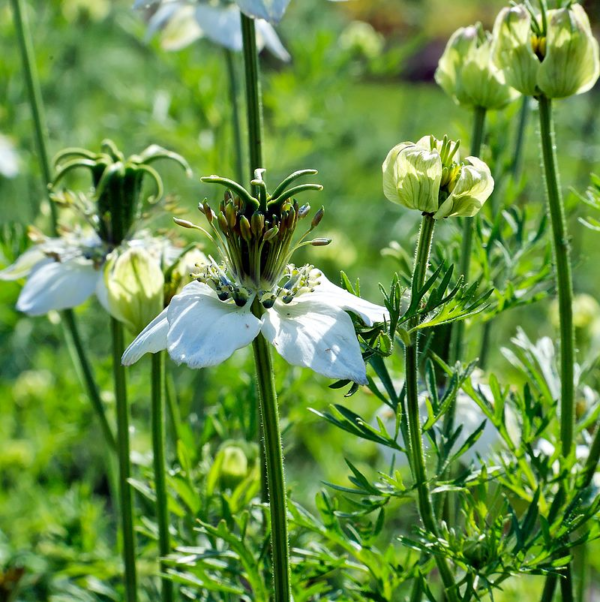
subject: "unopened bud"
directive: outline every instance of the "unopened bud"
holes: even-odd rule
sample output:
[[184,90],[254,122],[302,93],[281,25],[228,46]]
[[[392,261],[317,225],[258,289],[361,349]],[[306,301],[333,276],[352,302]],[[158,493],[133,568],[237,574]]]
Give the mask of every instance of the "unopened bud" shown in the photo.
[[325,246],[329,245],[332,241],[332,239],[322,238],[318,238],[311,241],[310,242],[311,245],[316,247],[321,246]]
[[269,229],[265,234],[263,239],[266,243],[276,237],[279,232],[279,228],[277,226],[273,226],[275,227]]
[[251,228],[254,235],[258,238],[262,233],[264,228],[265,222],[264,215],[258,212],[254,212],[251,218]]
[[224,213],[220,212],[218,215],[218,223],[221,230],[226,234],[229,230],[228,223]]
[[227,203],[225,213],[229,227],[233,229],[236,225],[237,221],[237,212],[233,203]]
[[324,215],[324,207],[321,207],[317,212],[313,218],[311,224],[311,229],[313,229],[317,227],[320,223]]
[[307,216],[310,211],[311,208],[309,204],[303,204],[298,211],[298,218],[301,219]]
[[245,216],[241,216],[240,221],[240,229],[242,237],[248,242],[251,240],[252,236],[251,226],[249,221]]

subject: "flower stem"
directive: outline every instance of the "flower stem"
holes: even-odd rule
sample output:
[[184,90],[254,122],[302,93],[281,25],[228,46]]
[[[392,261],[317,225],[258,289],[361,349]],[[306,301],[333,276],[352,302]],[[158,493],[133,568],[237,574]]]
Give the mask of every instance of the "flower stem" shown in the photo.
[[260,410],[262,418],[271,521],[271,537],[274,587],[274,601],[279,602],[287,602],[291,601],[289,550],[287,519],[287,508],[282,445],[277,400],[271,356],[267,341],[260,333],[253,343],[253,348],[257,374]]
[[123,545],[124,577],[126,596],[126,602],[137,602],[137,585],[133,501],[132,491],[129,481],[131,474],[129,430],[129,410],[127,396],[125,370],[121,363],[121,358],[125,349],[123,325],[111,316],[113,367],[117,416],[119,475],[119,490]]
[[[33,120],[43,186],[49,203],[51,219],[51,228],[53,235],[57,235],[57,209],[55,203],[51,200],[48,187],[52,179],[52,172],[49,159],[47,139],[47,129],[42,98],[36,66],[31,35],[26,14],[23,8],[22,0],[11,0],[14,20]],[[89,398],[96,413],[108,447],[112,450],[116,450],[116,440],[107,418],[93,374],[91,366],[81,339],[75,316],[73,310],[63,310],[61,314],[65,327],[65,333],[68,345],[72,351],[72,356],[76,364]]]
[[244,55],[246,97],[249,141],[249,156],[250,172],[252,179],[256,169],[264,168],[263,147],[263,119],[262,100],[256,33],[254,20],[242,14],[243,55]]
[[539,99],[540,129],[543,163],[548,201],[552,228],[555,270],[559,308],[560,334],[561,396],[560,402],[561,416],[561,442],[563,459],[571,458],[574,448],[575,408],[574,399],[574,366],[575,344],[572,303],[573,295],[569,243],[564,208],[560,188],[554,137],[554,132],[551,100],[541,95]]
[[238,76],[236,71],[235,58],[234,54],[231,50],[225,49],[225,56],[226,60],[228,77],[230,98],[232,127],[235,147],[235,161],[236,177],[238,182],[242,183],[246,181],[244,173],[242,135],[239,106]]
[[[575,411],[574,384],[575,339],[573,321],[573,292],[569,242],[564,208],[560,188],[556,152],[551,100],[541,95],[539,101],[540,133],[546,189],[552,229],[555,270],[559,309],[560,341],[561,394],[560,403],[560,419],[561,451],[563,463],[568,464],[574,454]],[[571,572],[570,563],[566,568],[566,578],[561,581],[561,591],[564,600],[573,600]]]
[[[463,218],[462,231],[462,243],[459,264],[458,276],[463,276],[465,281],[468,282],[471,262],[474,225],[474,220],[469,218]],[[474,110],[474,117],[473,132],[471,148],[471,156],[480,157],[485,127],[486,109],[477,106]],[[454,324],[452,329],[451,348],[450,358],[452,364],[462,359],[465,325],[465,321],[461,320]]]
[[[165,399],[163,394],[164,384],[164,354],[160,352],[152,355],[151,383],[152,411],[152,435],[156,505],[159,539],[159,553],[162,560],[171,552],[169,528],[169,517],[166,481],[166,472],[165,449],[166,445],[165,428]],[[169,579],[162,577],[162,602],[172,602],[174,598],[173,582]],[[163,575],[166,571],[166,566],[161,559],[160,567]]]
[[523,98],[520,112],[514,151],[513,158],[511,165],[511,174],[515,182],[519,180],[523,163],[523,152],[525,137],[525,133],[529,117],[531,100],[529,96],[524,96]]
[[[417,489],[419,513],[424,526],[434,537],[439,537],[439,531],[436,520],[427,477],[419,411],[418,370],[418,335],[414,333],[411,337],[411,344],[405,346],[406,398],[407,415],[411,458],[411,465]],[[423,287],[427,271],[435,223],[434,218],[426,213],[423,217],[416,251],[412,282],[413,295]],[[457,601],[455,581],[447,559],[440,555],[435,556],[449,602]],[[418,324],[418,318],[413,318],[410,325],[411,329]]]

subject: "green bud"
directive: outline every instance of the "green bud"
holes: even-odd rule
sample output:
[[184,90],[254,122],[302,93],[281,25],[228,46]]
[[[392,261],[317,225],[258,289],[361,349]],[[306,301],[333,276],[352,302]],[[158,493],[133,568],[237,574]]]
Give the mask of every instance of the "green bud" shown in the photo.
[[125,324],[132,333],[137,334],[153,319],[163,310],[164,279],[159,260],[146,250],[141,248],[130,248],[120,254],[110,258],[105,267],[104,277],[107,293],[108,310],[114,317]]
[[219,478],[222,488],[227,489],[233,489],[247,477],[248,473],[248,460],[242,448],[236,445],[230,444],[219,451],[217,461],[220,462],[220,473]]
[[482,161],[475,157],[467,157],[457,172],[457,177],[450,182],[448,188],[450,194],[433,216],[437,219],[448,217],[473,217],[479,210],[494,190],[494,182],[489,167]]
[[546,53],[539,69],[538,78],[538,86],[547,98],[562,98],[586,92],[592,88],[600,76],[600,64],[599,45],[592,33],[588,16],[581,5],[574,4],[568,8],[547,11],[548,28],[546,42]]
[[598,43],[593,36],[587,15],[580,5],[574,4],[569,7],[546,11],[547,31],[542,31],[541,27],[543,20],[540,15],[536,21],[525,7],[521,5],[501,10],[494,27],[493,61],[503,72],[507,83],[526,95],[535,96],[542,94],[549,98],[562,98],[583,93],[591,89],[600,76],[600,53]]
[[439,62],[435,75],[435,79],[448,95],[454,99],[458,104],[469,107],[478,107],[488,109],[501,109],[519,96],[518,92],[506,84],[503,74],[491,60],[492,37],[490,33],[484,32],[479,25],[458,29],[451,37]]
[[383,165],[383,186],[385,196],[390,200],[407,208],[430,214],[437,219],[454,216],[463,217],[473,217],[493,192],[494,183],[488,166],[482,161],[474,157],[468,157],[461,162],[458,151],[458,144],[445,138],[441,141],[427,135],[416,143],[406,142],[398,145],[391,150]]
[[246,217],[242,215],[240,219],[240,228],[241,234],[244,240],[248,242],[251,240],[252,236],[251,226],[250,223]]
[[425,213],[434,213],[438,208],[438,200],[442,175],[442,161],[438,149],[431,149],[429,136],[420,140],[415,144],[411,142],[404,142],[394,147],[388,154],[382,166],[383,174],[383,188],[386,199],[410,209],[418,210]]

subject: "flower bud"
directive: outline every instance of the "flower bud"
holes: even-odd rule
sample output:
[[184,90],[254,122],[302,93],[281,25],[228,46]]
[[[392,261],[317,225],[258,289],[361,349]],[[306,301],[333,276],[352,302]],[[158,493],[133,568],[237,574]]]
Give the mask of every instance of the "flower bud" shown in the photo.
[[[536,22],[525,6],[520,5],[502,10],[497,19],[494,28],[493,60],[503,72],[508,84],[524,94],[532,96],[544,95],[548,98],[561,98],[589,91],[600,75],[599,45],[593,36],[587,15],[581,5],[575,4],[565,8],[546,11],[546,18],[536,17]],[[547,24],[544,32],[544,20]]]
[[438,208],[438,199],[443,167],[439,152],[435,149],[431,149],[427,139],[423,138],[418,143],[404,142],[394,147],[388,154],[383,164],[383,187],[386,198],[409,209],[414,209],[426,213],[435,213]]
[[492,37],[489,32],[484,32],[479,24],[457,30],[451,37],[439,62],[435,75],[436,82],[459,104],[469,107],[478,107],[488,109],[501,109],[518,97],[518,92],[506,84],[503,74],[491,60]]
[[406,142],[398,145],[391,150],[383,165],[383,180],[384,194],[388,199],[405,207],[433,215],[436,220],[448,217],[471,217],[476,214],[493,191],[494,183],[488,166],[482,161],[474,157],[468,157],[461,162],[458,151],[458,144],[447,139],[440,141],[432,137],[424,137],[416,143]]
[[538,75],[538,85],[547,98],[562,98],[586,92],[592,88],[600,76],[600,60],[599,45],[592,33],[588,16],[581,5],[574,3],[571,7],[547,11],[548,27],[546,42],[546,54],[541,64]]
[[163,295],[164,277],[158,260],[147,251],[142,248],[131,248],[120,254],[110,259],[105,267],[105,282],[107,293],[108,309],[115,318],[122,322],[136,335],[163,310]]

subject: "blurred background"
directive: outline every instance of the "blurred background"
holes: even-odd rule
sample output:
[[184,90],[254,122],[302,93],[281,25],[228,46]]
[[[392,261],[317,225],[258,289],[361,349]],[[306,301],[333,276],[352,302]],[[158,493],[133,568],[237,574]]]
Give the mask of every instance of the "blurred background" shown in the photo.
[[[387,287],[399,265],[393,254],[412,254],[419,216],[385,201],[381,188],[381,164],[391,146],[429,134],[459,138],[469,147],[471,113],[455,105],[432,80],[447,39],[456,28],[480,21],[489,29],[503,3],[495,0],[434,0],[356,0],[341,4],[316,0],[294,0],[277,33],[292,57],[288,64],[262,52],[267,178],[274,183],[295,169],[316,168],[325,191],[310,199],[313,208],[323,204],[327,210],[319,235],[334,239],[328,248],[312,248],[296,260],[317,264],[336,282],[340,269],[361,282],[362,295],[381,303],[380,283]],[[116,599],[105,584],[117,568],[114,517],[106,511],[105,450],[93,414],[79,384],[54,316],[30,319],[15,313],[19,285],[3,283],[0,287],[0,589],[10,567],[27,568],[18,601]],[[177,51],[164,50],[159,35],[148,41],[142,11],[133,11],[129,0],[48,0],[29,11],[49,128],[51,155],[68,145],[96,149],[106,137],[130,155],[154,142],[184,155],[194,170],[194,179],[186,180],[179,169],[161,165],[167,191],[190,220],[201,220],[195,208],[201,199],[217,200],[215,190],[198,182],[202,175],[234,176],[235,165],[225,50],[203,39]],[[31,223],[48,232],[48,216],[36,155],[31,119],[9,4],[0,4],[0,267],[8,266],[25,245],[24,228]],[[341,393],[325,389],[330,383],[306,371],[289,368],[276,357],[278,386],[285,425],[288,480],[294,499],[310,507],[324,481],[346,483],[346,457],[372,473],[383,466],[376,447],[351,440],[309,412],[308,408],[324,409],[330,402],[344,403]],[[576,293],[589,295],[579,335],[581,354],[594,354],[600,330],[599,236],[577,222],[591,211],[579,201],[592,172],[600,173],[600,89],[557,103],[558,152],[563,186],[569,208],[576,265]],[[218,450],[225,440],[245,438],[247,400],[253,396],[252,366],[244,349],[216,370],[196,372],[173,368],[181,413],[193,435],[190,445]],[[546,300],[500,315],[490,346],[490,365],[505,383],[519,379],[501,353],[521,326],[532,340],[554,333],[551,301]],[[515,201],[535,218],[545,212],[534,106],[525,137],[523,179],[510,189]],[[78,311],[109,412],[113,404],[106,316],[94,300]],[[141,474],[150,466],[147,366],[142,362],[131,370],[135,461]],[[520,106],[519,100],[501,113],[490,113],[484,158],[497,163],[510,161]],[[346,402],[365,415],[375,415],[380,403],[363,390]],[[533,578],[524,585],[509,585],[499,599],[511,600],[540,588]],[[448,223],[438,235],[449,248],[459,235],[456,224]],[[590,0],[586,6],[597,28],[600,21],[600,3]],[[153,221],[156,228],[171,228],[168,214]],[[476,356],[476,323],[469,326],[474,343],[470,356]],[[398,243],[394,252],[381,252],[392,243]]]

